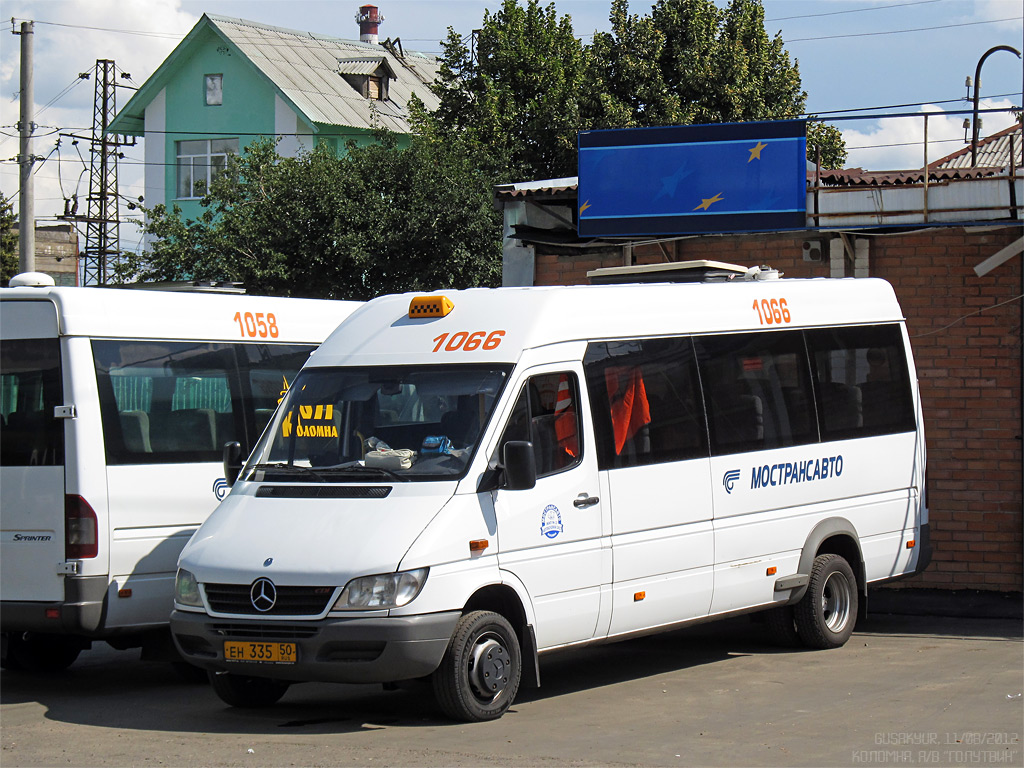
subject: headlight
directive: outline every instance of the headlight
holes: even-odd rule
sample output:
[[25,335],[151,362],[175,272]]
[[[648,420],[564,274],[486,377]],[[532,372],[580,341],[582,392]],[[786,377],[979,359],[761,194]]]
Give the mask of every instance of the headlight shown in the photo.
[[203,607],[199,591],[198,583],[194,575],[190,572],[180,568],[177,572],[175,582],[175,601],[181,605],[197,607]]
[[351,580],[345,587],[332,609],[336,611],[382,609],[401,607],[412,601],[420,592],[425,582],[429,569],[423,568],[410,571],[361,577]]

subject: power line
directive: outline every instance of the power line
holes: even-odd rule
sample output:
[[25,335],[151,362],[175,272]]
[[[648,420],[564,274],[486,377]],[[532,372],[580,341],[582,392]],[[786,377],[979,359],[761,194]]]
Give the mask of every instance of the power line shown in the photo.
[[927,27],[896,30],[858,33],[813,37],[784,40],[786,44],[797,42],[826,40],[846,38],[887,35],[926,31],[982,25],[1015,21],[1019,21],[1023,17],[1012,17],[1010,18],[952,24]]
[[[816,116],[832,114],[841,114],[855,112],[870,111],[882,109],[893,109],[931,105],[937,105],[970,101],[965,96],[957,99],[935,100],[912,103],[846,109],[808,112],[803,114]],[[1006,93],[993,95],[983,98],[990,100],[998,98],[1015,97],[1019,93]]]
[[811,18],[844,14],[864,12],[934,3],[942,0],[914,0],[916,1],[880,6],[876,6],[861,8],[819,13],[798,15],[765,19],[765,22],[771,22],[796,19]]

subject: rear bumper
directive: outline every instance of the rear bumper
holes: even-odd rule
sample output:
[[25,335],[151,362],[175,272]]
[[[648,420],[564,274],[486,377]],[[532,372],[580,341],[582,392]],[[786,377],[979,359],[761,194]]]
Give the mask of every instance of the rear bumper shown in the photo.
[[[176,610],[171,615],[171,628],[175,643],[183,657],[192,664],[211,671],[289,680],[352,683],[373,683],[394,682],[426,676],[438,667],[461,613],[457,611],[401,617],[327,619],[307,622],[262,622],[242,619],[234,620],[214,619],[204,614]],[[261,642],[294,642],[297,647],[297,662],[288,664],[225,661],[223,644],[227,640]]]
[[107,576],[65,577],[65,599],[61,601],[41,602],[0,600],[0,631],[5,633],[30,631],[52,634],[80,635],[93,637],[102,635],[108,582]]

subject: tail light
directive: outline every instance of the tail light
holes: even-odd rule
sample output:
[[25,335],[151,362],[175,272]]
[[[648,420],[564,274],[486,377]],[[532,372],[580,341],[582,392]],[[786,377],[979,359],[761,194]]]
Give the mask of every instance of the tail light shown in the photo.
[[96,513],[83,497],[75,495],[65,495],[65,553],[66,559],[84,559],[97,557],[98,552],[98,523]]

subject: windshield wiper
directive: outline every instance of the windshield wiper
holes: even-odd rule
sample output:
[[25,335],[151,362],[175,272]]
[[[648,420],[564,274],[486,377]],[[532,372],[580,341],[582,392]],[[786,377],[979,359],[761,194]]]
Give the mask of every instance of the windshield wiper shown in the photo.
[[321,472],[328,474],[363,473],[376,473],[401,482],[409,482],[409,478],[401,475],[391,470],[382,467],[372,466],[366,466],[357,462],[352,462],[337,467],[321,468]]
[[324,483],[328,482],[323,476],[311,468],[300,465],[288,464],[281,462],[275,463],[262,463],[254,465],[253,470],[278,471],[304,474],[308,474],[320,482]]

